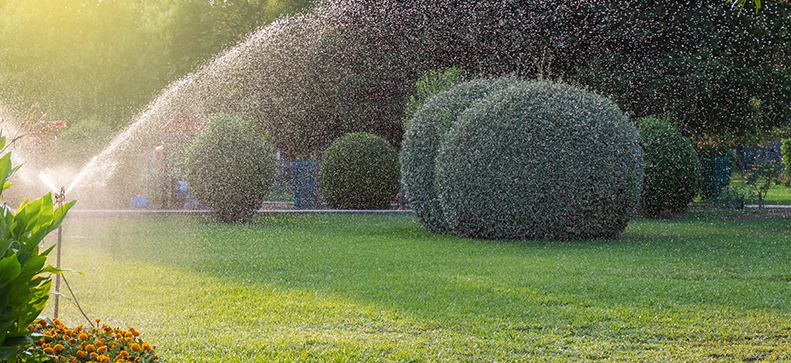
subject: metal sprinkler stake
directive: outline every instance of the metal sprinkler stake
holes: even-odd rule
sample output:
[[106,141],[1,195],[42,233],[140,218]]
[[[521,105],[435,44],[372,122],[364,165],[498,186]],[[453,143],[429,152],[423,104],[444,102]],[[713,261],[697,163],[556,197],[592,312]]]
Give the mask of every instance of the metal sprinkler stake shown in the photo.
[[[57,247],[56,268],[60,270],[61,260],[61,251],[62,229],[62,225],[58,227],[57,234]],[[59,305],[60,283],[60,274],[56,275],[55,289],[58,294],[55,295],[54,316],[56,318],[58,318]],[[55,194],[55,200],[59,209],[65,200],[65,189],[66,188],[62,187],[59,193]]]

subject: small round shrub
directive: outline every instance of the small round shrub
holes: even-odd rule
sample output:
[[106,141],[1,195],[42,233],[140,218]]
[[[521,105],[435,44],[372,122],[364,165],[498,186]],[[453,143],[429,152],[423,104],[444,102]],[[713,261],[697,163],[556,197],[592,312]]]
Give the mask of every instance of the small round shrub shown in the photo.
[[642,151],[638,143],[638,134],[628,118],[608,99],[572,86],[544,81],[517,81],[510,87],[491,92],[465,110],[453,125],[440,146],[436,161],[436,182],[439,202],[449,229],[453,234],[465,237],[493,239],[543,239],[560,240],[616,237],[625,227],[638,206],[643,176]]
[[366,133],[352,133],[343,136],[334,141],[325,152],[322,159],[319,174],[322,198],[332,209],[387,209],[398,192],[399,186],[399,175],[398,154],[394,147],[383,138]]
[[424,105],[416,111],[409,122],[403,138],[400,155],[402,179],[405,195],[416,215],[428,231],[442,234],[448,230],[440,207],[435,188],[435,159],[442,139],[461,113],[471,104],[493,90],[500,90],[518,81],[515,77],[502,77],[495,79],[478,79],[465,82],[427,99]]
[[639,120],[638,127],[640,138],[640,144],[645,154],[645,171],[641,204],[641,214],[646,217],[654,217],[670,214],[676,214],[684,212],[688,205],[697,194],[700,169],[700,163],[696,152],[690,140],[682,135],[671,124],[670,117],[660,118],[649,116]]
[[250,218],[260,206],[273,181],[275,170],[275,151],[269,142],[253,130],[253,124],[234,115],[221,114],[212,117],[203,133],[197,137],[187,149],[185,163],[190,191],[206,207],[212,209],[216,217],[222,222],[244,222]]

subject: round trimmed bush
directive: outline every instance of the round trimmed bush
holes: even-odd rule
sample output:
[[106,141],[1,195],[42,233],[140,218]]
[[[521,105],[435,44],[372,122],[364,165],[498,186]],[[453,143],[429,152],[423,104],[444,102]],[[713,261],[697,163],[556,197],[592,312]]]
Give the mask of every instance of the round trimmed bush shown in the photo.
[[641,214],[646,217],[657,217],[662,215],[683,213],[697,193],[700,169],[700,163],[696,152],[690,140],[679,133],[677,129],[672,126],[669,116],[662,118],[649,116],[638,121],[638,128],[640,139],[640,144],[645,153],[644,158],[646,164],[641,205]]
[[366,133],[359,132],[345,135],[337,139],[328,147],[323,156],[319,173],[322,197],[329,207],[335,209],[388,209],[398,192],[399,186],[399,175],[398,154],[394,147],[383,138]]
[[516,77],[502,77],[495,79],[478,79],[462,83],[447,91],[441,92],[426,100],[425,104],[415,112],[409,123],[409,128],[405,131],[400,153],[402,180],[405,195],[416,215],[428,231],[442,234],[448,230],[438,201],[435,186],[435,159],[442,139],[461,113],[471,104],[494,90],[500,90],[517,82]]
[[273,183],[275,171],[275,150],[267,140],[254,131],[253,124],[234,115],[222,114],[211,117],[204,132],[195,139],[185,152],[186,156],[185,164],[191,193],[206,207],[212,209],[216,217],[222,222],[243,222],[249,219],[261,205],[266,194]]
[[616,237],[625,227],[638,205],[643,175],[642,151],[639,145],[637,132],[627,117],[608,99],[572,86],[544,81],[517,81],[511,87],[491,92],[465,110],[453,125],[440,146],[436,161],[436,182],[439,202],[449,229],[454,234],[465,237],[493,239],[543,239],[560,240]]

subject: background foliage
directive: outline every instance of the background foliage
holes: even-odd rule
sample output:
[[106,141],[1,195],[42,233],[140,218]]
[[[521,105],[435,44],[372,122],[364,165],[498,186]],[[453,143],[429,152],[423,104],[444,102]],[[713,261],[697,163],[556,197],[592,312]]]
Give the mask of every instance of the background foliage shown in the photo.
[[0,0],[0,89],[5,107],[23,109],[37,101],[52,119],[65,119],[70,125],[86,120],[99,120],[116,130],[130,122],[130,117],[146,104],[168,84],[193,70],[198,65],[244,38],[248,33],[276,19],[280,15],[309,6],[309,0],[238,0],[222,1],[158,0],[125,1],[117,0],[59,0],[56,6],[49,0]]

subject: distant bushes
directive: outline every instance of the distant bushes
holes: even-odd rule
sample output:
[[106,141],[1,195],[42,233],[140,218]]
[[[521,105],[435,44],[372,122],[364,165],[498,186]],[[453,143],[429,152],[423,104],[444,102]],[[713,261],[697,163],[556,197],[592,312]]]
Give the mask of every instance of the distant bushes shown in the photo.
[[223,222],[243,222],[250,218],[260,206],[273,181],[275,170],[274,148],[267,141],[253,130],[252,123],[233,115],[221,114],[212,117],[204,132],[187,148],[185,164],[187,169],[187,176],[192,194],[205,206],[213,210],[216,217]]
[[[416,113],[405,136],[402,158],[406,193],[421,220],[429,230],[442,231],[465,237],[501,239],[548,239],[559,240],[615,237],[623,230],[638,206],[643,177],[642,156],[637,133],[627,118],[612,102],[600,96],[568,85],[542,81],[525,81],[508,77],[491,80],[477,80],[464,83],[427,101],[425,106]],[[432,163],[431,150],[436,150],[436,156]],[[454,99],[440,101],[444,96]]]
[[676,214],[684,212],[688,205],[697,194],[700,175],[700,163],[696,152],[690,140],[679,133],[670,122],[670,117],[661,118],[650,116],[639,120],[638,130],[640,135],[640,144],[644,152],[645,165],[646,164],[641,207],[641,213],[646,217],[655,217],[667,214]]
[[388,209],[391,201],[395,198],[399,188],[399,173],[398,154],[394,147],[384,139],[374,135],[359,132],[345,135],[334,141],[325,152],[321,164],[319,175],[322,192],[322,198],[331,209]]

